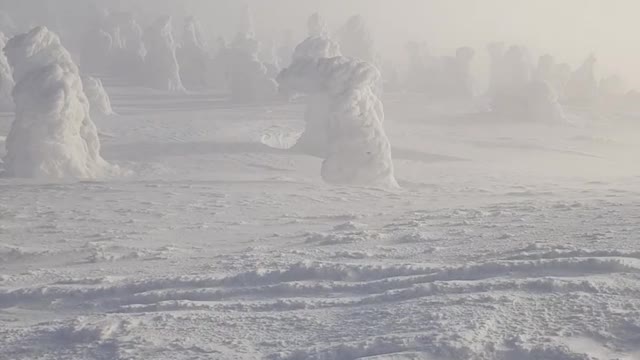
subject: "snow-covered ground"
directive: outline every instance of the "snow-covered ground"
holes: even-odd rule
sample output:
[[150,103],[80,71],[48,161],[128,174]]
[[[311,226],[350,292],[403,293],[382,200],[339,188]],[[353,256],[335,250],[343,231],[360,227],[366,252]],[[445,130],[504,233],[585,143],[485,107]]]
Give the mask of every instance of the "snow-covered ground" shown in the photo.
[[[348,359],[509,360],[640,359],[640,145],[638,116],[587,116],[577,110],[567,111],[568,124],[536,124],[497,122],[477,112],[481,105],[430,104],[417,95],[391,94],[384,96],[387,133],[392,144],[399,190],[330,186],[320,178],[321,159],[287,151],[304,127],[304,104],[234,105],[218,95],[165,94],[106,83],[117,117],[97,119],[105,160],[121,167],[128,175],[91,182],[46,183],[16,179],[0,179],[0,360],[63,359]],[[13,116],[5,113],[0,119],[0,143],[7,134]]]

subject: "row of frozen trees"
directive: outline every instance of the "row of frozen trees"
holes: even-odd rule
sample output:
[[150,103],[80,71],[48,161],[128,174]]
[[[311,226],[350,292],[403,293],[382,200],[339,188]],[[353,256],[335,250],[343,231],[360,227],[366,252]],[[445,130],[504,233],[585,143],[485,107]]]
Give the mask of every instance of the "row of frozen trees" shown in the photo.
[[[636,103],[640,98],[636,92],[629,91],[620,77],[612,76],[599,79],[596,70],[597,62],[594,56],[588,57],[581,66],[574,70],[567,63],[558,63],[553,56],[547,54],[534,61],[527,49],[520,46],[512,46],[508,47],[501,43],[492,43],[487,48],[490,61],[488,95],[493,111],[499,115],[525,120],[544,121],[555,121],[563,118],[562,106],[576,106],[584,108],[615,105],[620,106],[626,103]],[[472,63],[475,53],[473,49],[464,46],[456,50],[455,55],[440,57],[431,54],[424,43],[411,42],[407,46],[408,60],[408,70],[403,89],[424,94],[433,99],[469,100],[476,95],[472,69]]]
[[[277,95],[276,77],[281,70],[290,64],[293,54],[293,37],[290,32],[286,34],[283,44],[277,48],[272,41],[262,45],[256,38],[251,11],[247,7],[236,36],[229,43],[220,38],[216,44],[207,44],[201,25],[192,16],[185,19],[180,41],[175,41],[172,17],[161,17],[145,30],[139,25],[132,13],[117,12],[104,14],[101,20],[88,34],[81,58],[82,67],[89,71],[128,79],[137,84],[163,90],[174,91],[215,89],[229,91],[234,101],[243,102],[273,100]],[[345,55],[374,63],[373,42],[362,18],[354,15],[340,32],[343,48],[349,50]]]
[[[308,108],[305,117],[307,128],[295,150],[324,158],[321,171],[322,178],[331,183],[396,187],[390,144],[383,127],[384,110],[377,93],[381,73],[372,63],[343,56],[339,45],[330,39],[324,22],[319,15],[313,15],[308,22],[309,36],[294,50],[290,66],[274,75],[278,80],[266,77],[268,70],[257,60],[255,39],[250,25],[234,41],[233,60],[241,71],[231,73],[232,78],[242,76],[243,82],[232,82],[232,91],[255,99],[267,92],[307,96]],[[118,167],[107,163],[100,155],[98,132],[92,118],[92,111],[107,113],[108,100],[99,80],[81,76],[80,70],[58,36],[44,27],[37,27],[8,41],[0,58],[0,76],[4,94],[11,94],[11,102],[15,109],[15,118],[6,141],[7,153],[3,160],[3,174],[14,177],[55,178],[96,178],[120,173]],[[171,90],[182,89],[179,67],[171,43],[170,18],[163,18],[155,22],[151,31],[143,34],[145,50],[135,44],[136,53],[154,61],[144,61],[144,67],[155,74],[153,84]],[[119,40],[125,50],[127,41]]]

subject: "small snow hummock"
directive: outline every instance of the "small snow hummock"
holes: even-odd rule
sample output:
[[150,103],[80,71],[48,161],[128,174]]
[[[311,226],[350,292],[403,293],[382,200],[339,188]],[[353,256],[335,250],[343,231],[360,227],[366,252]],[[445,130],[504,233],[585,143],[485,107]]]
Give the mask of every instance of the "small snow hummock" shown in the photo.
[[294,91],[311,94],[320,93],[327,93],[327,115],[328,152],[322,166],[321,175],[326,182],[338,184],[397,187],[391,153],[391,147],[383,127],[384,116],[383,105],[372,89],[380,78],[380,72],[371,64],[344,57],[298,60],[290,67],[282,72],[279,77],[279,82],[284,91]]
[[[3,51],[0,51],[0,111],[13,111],[14,107],[12,96],[12,92],[15,85],[11,68],[7,58]],[[8,40],[3,33],[0,33],[0,49],[4,49]]]
[[83,89],[89,101],[90,107],[90,111],[92,115],[105,116],[114,115],[114,112],[112,108],[110,99],[103,85],[101,80],[87,75],[83,75],[82,78]]
[[176,92],[185,92],[180,75],[180,71],[176,55],[176,44],[173,37],[172,30],[172,20],[171,16],[163,16],[156,20],[144,33],[144,41],[147,48],[146,60],[147,80],[147,84],[155,89]]
[[13,95],[16,106],[16,116],[6,141],[7,153],[4,159],[6,175],[14,177],[41,178],[95,178],[112,173],[116,168],[108,164],[100,155],[100,144],[96,127],[90,117],[89,102],[83,90],[78,68],[71,58],[70,54],[61,44],[59,37],[45,27],[37,27],[29,32],[12,38],[8,43],[5,49],[9,63],[13,67],[16,84]]
[[[308,94],[305,116],[306,127],[304,132],[294,147],[295,150],[312,155],[322,157],[326,157],[328,150],[327,130],[328,108],[329,99],[328,94],[321,92]],[[338,44],[330,39],[323,19],[316,13],[310,17],[308,22],[309,30],[309,37],[296,47],[293,56],[293,62],[306,59],[315,60],[323,58],[329,58],[341,56],[340,48]]]

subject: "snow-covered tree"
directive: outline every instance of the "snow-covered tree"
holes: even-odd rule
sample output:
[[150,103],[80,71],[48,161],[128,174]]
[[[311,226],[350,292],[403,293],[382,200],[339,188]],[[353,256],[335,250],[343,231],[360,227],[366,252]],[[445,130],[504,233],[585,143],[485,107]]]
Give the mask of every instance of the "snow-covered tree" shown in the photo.
[[183,33],[182,43],[177,52],[177,56],[180,69],[180,75],[184,85],[187,89],[194,90],[200,90],[206,87],[207,80],[206,77],[209,60],[206,48],[206,44],[203,38],[201,26],[194,17],[186,17]]
[[597,60],[595,56],[591,54],[584,62],[571,76],[566,89],[566,96],[568,101],[580,105],[590,105],[594,103],[598,96],[598,89],[599,85],[596,76],[596,68]]
[[326,114],[327,118],[328,150],[322,165],[321,175],[325,181],[338,184],[397,187],[391,153],[391,147],[383,127],[384,117],[383,106],[373,89],[380,77],[379,71],[371,64],[344,57],[315,59],[300,59],[279,75],[279,82],[283,90],[310,94],[319,93],[327,94]]
[[230,64],[229,75],[232,100],[245,103],[256,102],[275,99],[277,92],[277,84],[273,77],[269,76],[268,68],[259,60],[258,55],[260,46],[258,41],[244,34],[238,34],[230,49]]
[[70,54],[61,44],[59,37],[44,27],[38,27],[29,32],[12,38],[8,43],[5,49],[9,62],[13,68],[16,85],[13,95],[16,106],[16,117],[6,141],[7,153],[4,159],[6,174],[14,177],[77,178],[94,178],[106,175],[116,170],[100,156],[100,144],[96,127],[91,119],[89,102],[83,91],[82,83],[78,68],[71,58]]
[[100,79],[85,75],[81,77],[82,79],[83,89],[89,101],[90,107],[90,112],[92,116],[108,116],[114,114],[109,96],[106,91]]
[[[305,113],[306,128],[294,148],[295,150],[316,156],[325,157],[328,152],[328,147],[327,130],[329,94],[322,92],[315,92],[307,94],[307,105]],[[296,48],[293,55],[293,63],[306,60],[316,60],[324,58],[329,58],[341,56],[339,45],[330,39],[324,25],[324,20],[316,13],[310,17],[308,24],[309,36],[300,44]]]
[[156,20],[144,33],[144,42],[147,48],[145,64],[147,84],[156,89],[175,92],[181,92],[185,90],[180,76],[179,65],[176,56],[176,44],[173,37],[172,30],[172,18],[169,16],[163,16]]
[[[0,50],[0,111],[13,111],[14,109],[12,94],[15,84],[13,77],[12,71],[7,58],[4,52]],[[4,49],[8,41],[4,34],[0,32],[0,49]]]
[[343,55],[374,64],[377,62],[374,40],[369,30],[363,17],[359,15],[355,15],[348,19],[348,20],[338,33],[338,39]]

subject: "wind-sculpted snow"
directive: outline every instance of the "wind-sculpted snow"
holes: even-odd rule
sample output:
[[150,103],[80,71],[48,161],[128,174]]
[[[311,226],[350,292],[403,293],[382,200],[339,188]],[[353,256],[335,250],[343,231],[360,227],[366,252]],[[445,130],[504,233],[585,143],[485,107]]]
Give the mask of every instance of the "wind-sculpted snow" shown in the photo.
[[[4,52],[0,50],[0,111],[11,111],[14,109],[14,105],[12,96],[12,92],[15,85],[11,68]],[[4,34],[0,32],[0,49],[4,49],[8,40]]]
[[145,59],[146,80],[148,85],[156,89],[173,92],[181,92],[185,90],[180,76],[180,70],[176,55],[176,44],[173,37],[172,30],[172,18],[169,16],[165,16],[156,20],[144,33],[144,41],[147,48],[147,53]]
[[97,116],[106,116],[114,114],[109,96],[106,91],[100,79],[84,75],[82,78],[83,89],[89,101],[91,114]]
[[395,179],[390,145],[383,127],[384,117],[383,105],[372,89],[380,78],[378,70],[371,64],[342,57],[326,59],[306,59],[297,61],[289,68],[283,71],[278,78],[283,91],[295,91],[311,94],[327,94],[327,135],[328,149],[321,171],[323,179],[331,183],[393,187],[398,186]]
[[4,50],[13,69],[16,82],[13,96],[16,107],[16,116],[7,139],[7,154],[4,160],[6,174],[15,177],[52,178],[95,178],[110,174],[114,169],[100,156],[100,144],[96,127],[90,117],[90,108],[89,101],[84,93],[78,69],[67,50],[62,46],[57,35],[43,27],[38,27],[29,32],[12,38]]

